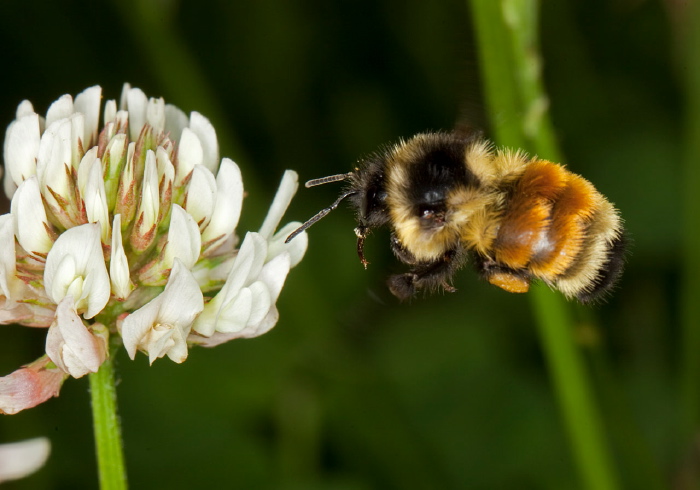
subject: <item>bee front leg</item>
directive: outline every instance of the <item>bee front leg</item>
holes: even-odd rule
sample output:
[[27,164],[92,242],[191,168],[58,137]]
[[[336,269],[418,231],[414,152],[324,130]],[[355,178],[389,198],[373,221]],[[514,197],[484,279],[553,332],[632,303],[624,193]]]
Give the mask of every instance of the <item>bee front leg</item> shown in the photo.
[[392,233],[390,239],[390,246],[392,251],[398,260],[406,264],[410,265],[414,265],[418,263],[417,259],[415,257],[411,252],[407,250],[396,236],[396,235]]
[[[450,250],[437,260],[429,262],[417,262],[411,253],[403,249],[400,251],[411,255],[405,256],[400,256],[395,249],[394,252],[401,261],[414,265],[409,272],[390,276],[388,280],[388,287],[395,296],[402,300],[410,299],[418,290],[426,288],[434,289],[440,287],[449,292],[454,292],[455,288],[450,285],[449,281],[454,273],[462,264],[462,253],[457,250]],[[391,248],[394,248],[393,239]]]

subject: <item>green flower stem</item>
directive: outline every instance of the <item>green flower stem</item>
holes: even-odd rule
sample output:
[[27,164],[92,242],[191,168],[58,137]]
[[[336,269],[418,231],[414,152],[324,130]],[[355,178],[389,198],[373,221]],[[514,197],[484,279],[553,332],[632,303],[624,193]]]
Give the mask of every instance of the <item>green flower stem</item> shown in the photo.
[[570,308],[560,299],[560,295],[541,285],[531,292],[538,331],[548,363],[562,413],[569,435],[575,460],[588,489],[613,489],[618,488],[616,477],[604,436],[603,428],[595,402],[582,355],[575,341],[572,315]]
[[[493,130],[497,144],[526,149],[550,160],[560,161],[560,153],[556,145],[547,116],[548,101],[543,89],[541,78],[541,66],[537,45],[537,20],[538,4],[536,0],[470,0],[477,39],[485,94],[494,125]],[[583,357],[574,339],[574,326],[571,311],[561,296],[540,285],[532,288],[531,296],[540,338],[569,437],[575,461],[586,487],[592,489],[615,489],[619,486]]]
[[100,490],[119,490],[127,488],[127,482],[119,421],[117,413],[115,380],[112,361],[108,358],[102,365],[98,372],[90,374],[90,387],[95,437],[100,486]]

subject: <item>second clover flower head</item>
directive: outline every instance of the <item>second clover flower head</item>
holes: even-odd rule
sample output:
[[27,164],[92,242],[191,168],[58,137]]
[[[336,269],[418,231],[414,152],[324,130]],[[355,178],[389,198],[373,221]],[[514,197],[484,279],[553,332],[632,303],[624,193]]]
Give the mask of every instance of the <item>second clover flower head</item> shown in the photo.
[[[308,242],[305,234],[286,245],[284,239],[299,223],[279,224],[298,186],[296,173],[287,170],[262,227],[239,238],[236,232],[245,193],[240,169],[232,160],[220,157],[215,129],[202,114],[185,112],[126,84],[119,101],[108,100],[101,111],[101,87],[90,87],[74,98],[66,94],[53,103],[42,118],[28,101],[21,102],[7,131],[3,150],[5,163],[4,190],[11,201],[11,213],[0,216],[0,323],[47,328],[46,356],[0,380],[0,412],[13,413],[39,403],[56,394],[67,375],[78,377],[97,370],[108,354],[109,335],[119,335],[131,359],[141,350],[151,361],[164,356],[181,363],[193,344],[212,346],[236,338],[259,336],[273,327],[279,317],[275,304],[290,269],[302,259]],[[33,383],[19,397],[20,379],[29,379]]]

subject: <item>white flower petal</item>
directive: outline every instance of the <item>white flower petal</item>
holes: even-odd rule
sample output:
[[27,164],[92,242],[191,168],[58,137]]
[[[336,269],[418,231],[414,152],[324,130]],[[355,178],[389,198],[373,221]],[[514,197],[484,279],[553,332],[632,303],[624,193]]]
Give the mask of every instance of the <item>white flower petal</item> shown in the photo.
[[21,293],[23,289],[23,283],[16,276],[16,258],[15,247],[14,224],[11,214],[0,215],[0,241],[3,245],[0,249],[0,297],[5,297],[5,303],[2,310],[14,309],[17,305],[14,300],[21,299]]
[[22,117],[11,123],[7,130],[4,145],[5,179],[4,186],[6,195],[11,198],[17,187],[26,179],[36,174],[36,163],[38,155],[41,135],[40,130],[39,115],[32,113]]
[[121,332],[125,347],[131,358],[135,356],[136,350],[141,349],[148,353],[151,361],[166,354],[177,363],[185,360],[187,353],[186,339],[190,331],[193,320],[203,309],[203,296],[192,274],[182,264],[179,259],[175,259],[169,280],[163,292],[144,306],[125,318],[121,325]]
[[240,218],[244,191],[240,169],[231,159],[223,158],[216,179],[217,191],[215,204],[211,219],[207,227],[202,231],[202,240],[208,250],[213,250],[233,234]]
[[[187,358],[188,354],[187,338],[191,329],[184,330],[178,329],[174,329],[171,337],[173,345],[167,350],[166,354],[173,362],[180,363],[184,362]],[[154,359],[150,359],[150,363],[152,363]]]
[[[59,278],[65,278],[62,280],[52,281],[46,284],[45,289],[49,297],[58,303],[68,294],[74,295],[79,299],[82,295],[82,287],[84,280],[83,276],[78,277],[76,260],[74,256],[70,255],[65,255],[59,259],[54,259],[55,267],[53,275]],[[53,257],[58,257],[55,253]]]
[[117,214],[114,218],[112,228],[111,256],[110,261],[110,277],[112,292],[117,299],[124,300],[130,295],[132,288],[128,260],[125,253],[122,241],[121,224],[121,215]]
[[150,330],[154,327],[162,300],[160,295],[125,318],[121,325],[120,331],[125,348],[131,359],[134,360],[137,350],[141,347],[148,347],[146,346],[141,346],[142,341]]
[[95,266],[92,270],[88,268],[83,285],[83,293],[80,299],[86,301],[85,313],[83,313],[83,318],[90,319],[102,311],[109,299],[111,290],[109,278],[103,258],[93,255]]
[[215,332],[207,336],[201,334],[193,329],[193,332],[188,337],[188,343],[206,347],[214,347],[222,344],[234,339],[239,338],[239,332],[228,333]]
[[182,130],[188,126],[189,122],[187,115],[180,109],[174,105],[170,104],[165,104],[165,131],[173,141],[179,141],[181,136]]
[[185,209],[194,219],[199,225],[201,229],[205,229],[209,222],[214,208],[217,190],[216,179],[212,173],[204,165],[198,165],[193,170],[192,176],[187,188],[187,199],[185,203]]
[[[126,155],[125,164],[118,176],[119,180],[117,196],[117,200],[123,199],[127,196],[132,197],[134,192],[130,192],[131,187],[137,185],[134,174],[135,169],[134,168],[135,142],[130,142],[127,147],[127,151]],[[127,203],[134,205],[129,199]],[[126,206],[125,202],[120,204],[122,204]]]
[[254,338],[268,333],[277,323],[279,319],[279,312],[276,306],[272,306],[268,314],[260,324],[248,327],[240,332],[239,333],[238,338]]
[[203,296],[195,280],[191,273],[182,263],[179,259],[175,259],[173,265],[170,277],[164,291],[160,315],[161,320],[167,323],[180,325],[189,326],[198,314],[202,311],[203,305]]
[[[119,110],[116,114],[114,120],[117,128],[124,128],[121,130],[125,131],[127,126],[130,125],[130,116],[128,111],[124,110]],[[131,143],[135,143],[135,140],[132,140]]]
[[0,483],[12,480],[20,479],[33,473],[43,466],[48,459],[51,448],[50,442],[46,437],[41,437],[13,443],[0,444]]
[[265,317],[269,311],[272,304],[272,300],[266,284],[261,281],[256,281],[248,287],[252,294],[252,307],[249,319],[247,325],[255,325],[261,322]]
[[28,100],[23,100],[18,106],[16,112],[15,119],[19,119],[25,116],[30,115],[36,112],[33,107],[32,103]]
[[202,313],[195,321],[192,329],[204,336],[210,336],[218,329],[217,324],[220,312],[234,302],[244,286],[254,281],[260,273],[267,253],[265,240],[259,234],[251,232],[247,234],[238,253],[224,285],[218,293],[205,305]]
[[264,265],[258,277],[265,284],[270,294],[271,302],[274,304],[279,296],[290,269],[290,258],[288,254],[284,253],[277,256]]
[[110,209],[113,209],[116,201],[119,183],[121,175],[124,170],[127,150],[127,138],[125,134],[116,134],[108,143],[102,159],[104,166],[105,191],[110,205]]
[[128,83],[124,83],[122,89],[119,102],[119,110],[128,110],[128,96],[129,92],[131,89],[131,85]]
[[104,180],[102,172],[102,164],[99,159],[95,159],[91,165],[88,180],[83,195],[88,222],[95,223],[99,223],[101,227],[101,237],[102,243],[109,244],[111,239],[110,234],[109,209],[104,184]]
[[126,104],[121,108],[128,110],[129,116],[129,136],[132,141],[136,141],[147,120],[146,115],[148,102],[148,98],[142,90],[137,88],[131,88],[127,89],[125,84],[124,99]]
[[248,288],[243,288],[237,295],[234,300],[224,305],[221,309],[217,318],[216,325],[216,331],[226,333],[237,332],[241,330],[245,327],[249,320],[252,308],[252,291]]
[[265,239],[269,239],[273,234],[280,222],[293,197],[297,190],[298,186],[298,177],[297,173],[291,170],[287,170],[284,174],[281,182],[272,204],[262,225],[259,232]]
[[302,259],[308,247],[308,236],[305,230],[288,243],[285,243],[286,238],[302,224],[299,222],[290,222],[284,226],[271,237],[268,244],[268,260],[284,252],[289,253],[291,261],[291,267],[295,267]]
[[50,205],[60,207],[48,188],[50,187],[53,192],[73,202],[72,190],[68,172],[66,167],[72,165],[72,155],[71,138],[72,124],[69,119],[60,119],[49,126],[42,136],[37,161],[37,175],[41,186],[42,194]]
[[191,329],[204,337],[208,337],[214,334],[216,326],[216,322],[221,306],[221,301],[217,301],[211,300],[209,303],[205,304],[202,312],[195,320]]
[[83,148],[87,149],[97,143],[101,96],[102,90],[100,86],[93,86],[85,90],[76,96],[74,104],[74,110],[85,115],[85,123],[84,132],[82,136]]
[[257,278],[263,267],[267,253],[267,245],[263,238],[258,234],[250,231],[246,235],[224,286],[219,294],[223,294],[226,302],[231,299],[243,285],[249,284]]
[[76,170],[85,147],[83,140],[86,129],[85,128],[85,116],[81,113],[75,113],[68,118],[71,124],[71,142],[70,140],[71,156],[70,163]]
[[107,346],[104,326],[102,336],[96,336],[91,333],[74,310],[74,302],[72,296],[67,296],[59,304],[56,311],[56,317],[47,334],[46,345],[46,353],[57,366],[75,378],[81,377],[88,373],[97,371],[106,358]]
[[165,103],[163,98],[149,98],[146,110],[146,122],[153,128],[156,135],[160,134],[164,130],[166,117],[165,112]]
[[46,119],[46,127],[49,127],[56,121],[67,118],[74,113],[73,104],[73,99],[71,95],[67,94],[62,96],[54,102],[52,103],[47,112]]
[[215,172],[219,163],[219,149],[218,142],[215,130],[213,126],[207,118],[197,112],[192,112],[190,116],[189,127],[197,136],[201,144],[203,152],[203,159],[202,164],[206,166],[211,172]]
[[172,206],[170,227],[168,233],[168,241],[165,247],[164,261],[167,267],[170,268],[175,258],[179,258],[187,269],[190,269],[198,260],[201,248],[201,239],[199,228],[194,220],[183,208],[176,204]]
[[77,170],[77,184],[81,195],[84,195],[85,190],[91,169],[94,161],[99,159],[97,158],[98,147],[91,147],[85,154],[81,160]]
[[203,151],[201,142],[195,133],[190,128],[184,128],[181,135],[178,153],[178,167],[175,181],[175,185],[179,186],[183,185],[184,181],[196,165],[202,164],[203,160]]
[[213,264],[207,261],[199,261],[191,270],[202,290],[207,292],[220,288],[220,284],[224,283],[229,274],[235,260],[235,256],[228,255],[219,257]]
[[3,245],[0,249],[0,291],[4,297],[8,297],[11,295],[8,284],[9,279],[14,276],[16,269],[16,258],[14,242],[14,223],[10,214],[5,214],[0,216],[0,241]]
[[48,222],[39,189],[39,185],[36,177],[31,177],[24,181],[18,188],[11,202],[11,213],[13,218],[15,234],[22,248],[33,255],[48,253],[53,245],[53,241],[47,231]]
[[[167,325],[157,324],[148,332],[147,353],[149,357],[149,364],[152,364],[155,360],[164,356],[176,345],[176,340],[175,336],[176,330]],[[186,359],[182,358],[179,362],[182,362]]]
[[158,176],[159,186],[161,190],[161,201],[166,202],[166,196],[172,194],[173,188],[172,184],[174,180],[175,171],[174,167],[166,150],[159,146],[156,151],[156,167]]
[[155,154],[152,150],[148,150],[146,156],[144,173],[141,192],[141,200],[139,210],[139,214],[143,214],[143,220],[140,224],[142,230],[150,230],[152,226],[156,225],[160,209],[160,204],[159,185],[155,158]]
[[116,100],[111,99],[106,101],[104,110],[103,123],[105,126],[109,123],[114,121],[116,117],[117,109],[118,111]]
[[75,285],[77,280],[82,282],[82,294],[73,294],[79,312],[84,311],[83,317],[88,319],[93,317],[103,309],[109,299],[110,293],[110,282],[103,256],[100,238],[100,224],[85,224],[70,229],[61,234],[47,256],[44,277],[45,288],[51,299],[57,304],[67,295],[71,285]]

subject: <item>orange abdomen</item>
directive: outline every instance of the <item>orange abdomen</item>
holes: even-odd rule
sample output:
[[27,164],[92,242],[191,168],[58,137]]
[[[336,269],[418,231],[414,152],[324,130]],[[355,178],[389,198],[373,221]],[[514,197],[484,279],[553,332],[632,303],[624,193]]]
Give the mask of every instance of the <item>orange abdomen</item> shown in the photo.
[[534,276],[551,282],[569,269],[581,252],[590,222],[603,198],[588,181],[559,165],[540,159],[529,164],[513,189],[509,202],[505,209],[501,224],[493,245],[495,261],[513,270],[526,269]]

